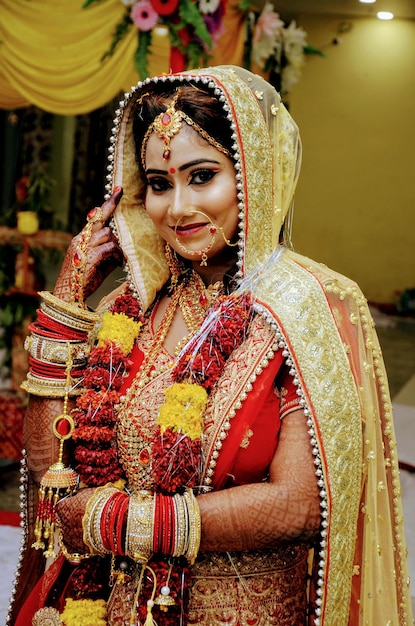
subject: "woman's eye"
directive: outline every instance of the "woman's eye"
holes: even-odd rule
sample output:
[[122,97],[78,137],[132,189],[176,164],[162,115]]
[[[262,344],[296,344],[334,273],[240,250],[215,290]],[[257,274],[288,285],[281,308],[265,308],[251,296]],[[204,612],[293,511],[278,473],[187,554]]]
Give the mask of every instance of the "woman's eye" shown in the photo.
[[218,173],[210,169],[202,169],[195,171],[191,174],[190,180],[190,184],[199,184],[201,185],[209,182]]
[[153,191],[157,193],[165,191],[170,188],[170,184],[167,180],[167,179],[160,177],[152,177],[154,178],[149,178],[147,181],[147,186],[151,188]]

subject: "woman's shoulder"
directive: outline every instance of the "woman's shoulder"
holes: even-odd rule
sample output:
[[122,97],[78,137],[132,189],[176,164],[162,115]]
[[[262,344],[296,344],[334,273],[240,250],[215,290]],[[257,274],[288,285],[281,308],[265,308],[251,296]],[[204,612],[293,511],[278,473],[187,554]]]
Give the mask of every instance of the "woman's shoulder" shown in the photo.
[[361,293],[359,285],[351,278],[335,270],[320,262],[298,253],[291,250],[287,250],[284,256],[286,262],[295,264],[305,270],[326,288],[340,292],[351,293],[352,291],[356,293]]

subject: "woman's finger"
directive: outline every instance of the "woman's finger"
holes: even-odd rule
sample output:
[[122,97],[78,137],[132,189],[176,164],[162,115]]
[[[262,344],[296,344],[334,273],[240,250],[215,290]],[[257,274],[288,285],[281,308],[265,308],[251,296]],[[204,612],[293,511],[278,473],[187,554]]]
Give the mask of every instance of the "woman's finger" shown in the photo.
[[103,224],[107,222],[114,212],[123,194],[123,188],[118,186],[119,187],[115,187],[110,197],[101,205],[102,213],[102,218]]
[[102,228],[111,217],[121,198],[123,191],[121,187],[116,187],[111,195],[101,206],[97,206],[90,210],[87,215],[87,223],[92,225],[92,232],[96,232]]

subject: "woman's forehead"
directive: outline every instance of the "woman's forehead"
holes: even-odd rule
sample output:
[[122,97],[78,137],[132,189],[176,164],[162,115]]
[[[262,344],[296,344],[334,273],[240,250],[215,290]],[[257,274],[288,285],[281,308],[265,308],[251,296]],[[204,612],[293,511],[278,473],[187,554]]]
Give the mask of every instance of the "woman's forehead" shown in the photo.
[[180,166],[178,161],[186,162],[196,157],[201,158],[214,158],[219,162],[224,155],[207,141],[196,131],[183,122],[182,128],[170,141],[171,154],[168,160],[163,158],[164,148],[164,141],[154,132],[150,134],[147,144],[145,156],[146,167],[149,167],[151,163],[157,162],[159,165],[164,163],[165,169],[168,169],[170,163],[174,161],[176,168]]

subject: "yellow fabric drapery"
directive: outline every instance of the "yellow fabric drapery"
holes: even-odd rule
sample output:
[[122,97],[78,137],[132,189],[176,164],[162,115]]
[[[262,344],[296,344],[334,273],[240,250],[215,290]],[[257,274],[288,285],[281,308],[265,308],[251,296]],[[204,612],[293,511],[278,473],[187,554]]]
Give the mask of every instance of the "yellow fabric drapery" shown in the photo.
[[[106,104],[122,90],[127,91],[139,78],[134,66],[134,55],[137,45],[138,36],[136,27],[132,26],[117,46],[113,56],[100,60],[110,46],[115,27],[123,18],[125,7],[120,0],[103,0],[92,5],[87,9],[82,8],[83,0],[2,0],[0,8],[0,108],[7,109],[20,108],[32,104],[46,111],[61,115],[70,115],[87,113]],[[244,16],[237,8],[237,1],[229,0],[224,23],[224,30],[212,57],[211,64],[222,63],[241,64],[244,38]],[[170,42],[167,34],[156,28],[153,32],[153,39],[149,63],[149,76],[169,71]]]

